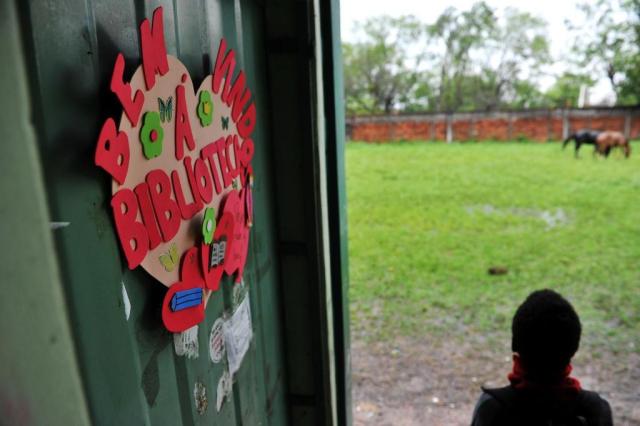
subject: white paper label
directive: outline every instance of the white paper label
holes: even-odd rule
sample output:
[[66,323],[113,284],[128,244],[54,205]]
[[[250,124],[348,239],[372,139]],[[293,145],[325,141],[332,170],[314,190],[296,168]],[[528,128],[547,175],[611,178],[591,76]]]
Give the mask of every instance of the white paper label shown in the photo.
[[223,327],[225,344],[230,374],[232,375],[238,370],[245,355],[249,347],[252,337],[252,328],[250,307],[248,294],[237,308],[231,317],[226,320]]
[[197,359],[199,355],[198,326],[196,325],[180,333],[174,333],[174,345],[175,351],[178,356],[186,356],[190,359]]
[[210,352],[210,358],[213,363],[219,363],[222,359],[225,349],[225,345],[223,331],[223,327],[224,321],[222,318],[218,318],[213,325],[210,334],[209,346]]
[[225,399],[231,394],[232,386],[232,381],[228,371],[224,370],[223,374],[220,378],[217,387],[216,404],[216,408],[219,413],[221,409]]

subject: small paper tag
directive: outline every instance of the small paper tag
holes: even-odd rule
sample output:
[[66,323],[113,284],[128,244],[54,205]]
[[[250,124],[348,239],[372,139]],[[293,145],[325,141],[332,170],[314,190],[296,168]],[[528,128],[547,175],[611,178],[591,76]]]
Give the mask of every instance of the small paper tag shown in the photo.
[[213,325],[211,330],[209,343],[210,349],[210,358],[213,363],[219,363],[222,359],[225,349],[225,345],[223,331],[223,327],[224,321],[222,318],[218,318]]
[[230,374],[232,375],[238,370],[245,355],[249,347],[252,337],[252,328],[250,307],[248,294],[237,308],[231,317],[225,321],[223,328],[224,332],[225,343]]
[[222,236],[221,240],[215,241],[211,244],[209,265],[209,269],[219,266],[224,264],[224,260],[226,247],[226,238]]
[[230,395],[232,388],[232,381],[229,371],[225,370],[220,378],[217,386],[216,403],[216,408],[218,412],[221,410],[224,400]]
[[175,351],[178,356],[186,356],[190,359],[197,359],[199,354],[198,331],[198,327],[197,325],[179,333],[174,333],[174,345]]

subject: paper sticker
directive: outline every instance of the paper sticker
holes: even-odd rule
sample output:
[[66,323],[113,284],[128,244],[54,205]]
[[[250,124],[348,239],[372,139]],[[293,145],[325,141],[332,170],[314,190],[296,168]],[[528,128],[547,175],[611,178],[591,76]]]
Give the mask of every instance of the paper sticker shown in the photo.
[[234,310],[241,304],[247,294],[248,288],[245,284],[244,280],[239,283],[237,283],[233,286],[232,295],[232,305]]
[[225,346],[223,328],[224,322],[223,318],[218,318],[213,325],[210,333],[209,346],[210,354],[210,358],[213,363],[219,363],[222,359],[225,350]]
[[217,387],[216,404],[216,408],[218,412],[221,410],[224,400],[231,394],[232,388],[232,380],[229,371],[225,370],[219,380]]
[[210,252],[209,269],[211,269],[224,264],[224,258],[226,246],[226,237],[223,236],[218,240],[214,242],[211,246]]
[[50,222],[50,229],[53,230],[64,228],[69,226],[70,224],[70,222]]
[[194,386],[194,398],[196,409],[199,415],[204,415],[208,407],[208,402],[206,394],[206,389],[205,385],[197,381]]
[[178,356],[186,356],[190,359],[197,359],[199,355],[198,330],[198,326],[197,325],[179,333],[174,333],[174,345],[175,351]]
[[121,282],[122,286],[122,295],[125,313],[126,320],[128,321],[130,316],[131,308],[130,299],[129,299],[127,291],[125,287],[124,282]]
[[231,317],[226,320],[224,324],[224,337],[230,374],[232,375],[238,370],[245,355],[249,347],[252,337],[252,327],[249,300],[248,294],[241,304],[240,304]]

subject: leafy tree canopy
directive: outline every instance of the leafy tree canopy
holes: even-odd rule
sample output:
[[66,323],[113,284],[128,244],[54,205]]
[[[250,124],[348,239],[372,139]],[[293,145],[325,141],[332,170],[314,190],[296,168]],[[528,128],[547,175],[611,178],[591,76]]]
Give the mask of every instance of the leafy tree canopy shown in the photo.
[[573,64],[572,69],[556,76],[554,84],[543,93],[540,82],[548,65],[552,63],[546,22],[542,18],[509,7],[500,13],[483,1],[477,2],[466,11],[448,7],[433,23],[424,23],[411,16],[394,17],[382,16],[370,19],[356,26],[356,41],[343,43],[345,93],[347,113],[389,113],[395,111],[437,111],[446,112],[511,108],[562,107],[577,106],[580,88],[593,86],[599,75],[607,75],[615,92],[618,104],[637,104],[640,100],[640,0],[597,0],[589,4],[580,5],[578,11],[582,18],[567,24],[568,31],[576,31],[576,42],[569,59]]

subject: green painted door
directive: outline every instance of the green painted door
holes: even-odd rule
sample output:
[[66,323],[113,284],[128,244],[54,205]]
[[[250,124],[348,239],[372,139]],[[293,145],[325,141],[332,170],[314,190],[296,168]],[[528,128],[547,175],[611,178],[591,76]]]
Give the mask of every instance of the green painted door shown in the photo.
[[[266,74],[267,60],[264,41],[265,7],[261,1],[194,1],[66,0],[52,1],[36,0],[18,3],[39,150],[64,292],[90,416],[95,424],[123,425],[144,424],[165,425],[217,424],[232,425],[287,424],[289,416],[283,334],[277,243],[269,108],[266,101],[270,96]],[[218,388],[227,363],[212,363],[209,354],[209,335],[216,318],[233,310],[238,290],[226,276],[221,289],[207,304],[206,319],[197,329],[198,358],[176,354],[173,335],[165,330],[161,318],[161,306],[166,289],[140,268],[129,270],[119,248],[110,208],[111,184],[109,177],[93,164],[93,154],[100,127],[107,117],[119,117],[120,106],[108,86],[117,52],[123,52],[127,62],[126,79],[140,62],[138,25],[158,6],[164,6],[165,39],[168,53],[178,57],[188,68],[197,87],[211,69],[215,47],[223,36],[238,55],[239,65],[245,70],[260,113],[253,136],[256,147],[253,165],[257,179],[254,189],[255,220],[251,233],[245,279],[252,315],[253,339],[239,371],[234,375],[232,391],[220,405]]]

